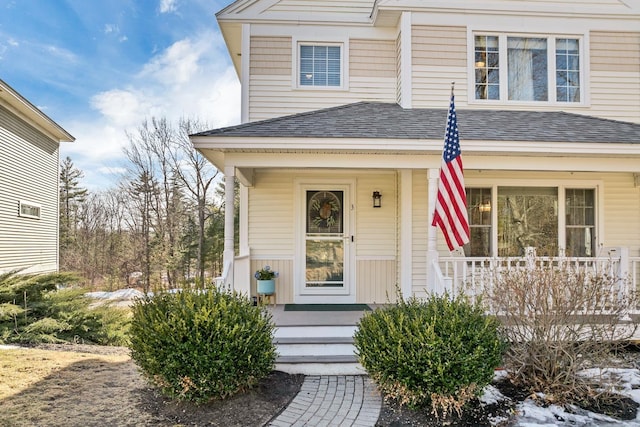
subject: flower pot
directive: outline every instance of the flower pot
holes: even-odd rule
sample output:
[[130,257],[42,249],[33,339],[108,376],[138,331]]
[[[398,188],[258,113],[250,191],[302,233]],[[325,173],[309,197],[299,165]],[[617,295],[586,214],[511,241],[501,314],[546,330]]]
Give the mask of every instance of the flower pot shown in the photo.
[[257,293],[259,294],[270,295],[275,293],[275,282],[274,278],[269,280],[257,280]]

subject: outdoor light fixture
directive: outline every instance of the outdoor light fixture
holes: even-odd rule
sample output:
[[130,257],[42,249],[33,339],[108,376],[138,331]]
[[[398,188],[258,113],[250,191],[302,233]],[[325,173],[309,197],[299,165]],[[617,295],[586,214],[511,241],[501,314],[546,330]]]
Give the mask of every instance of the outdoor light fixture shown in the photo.
[[372,195],[373,201],[373,207],[376,208],[380,208],[381,206],[381,198],[382,196],[380,192],[378,191],[374,191]]

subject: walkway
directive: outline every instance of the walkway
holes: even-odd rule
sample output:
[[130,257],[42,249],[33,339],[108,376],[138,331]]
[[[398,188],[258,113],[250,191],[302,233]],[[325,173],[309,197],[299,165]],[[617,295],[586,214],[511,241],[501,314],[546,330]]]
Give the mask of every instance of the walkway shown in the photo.
[[324,426],[329,427],[371,427],[375,426],[381,410],[382,398],[372,381],[366,376],[322,376],[306,376],[298,394],[284,411],[267,425],[274,427],[320,427]]

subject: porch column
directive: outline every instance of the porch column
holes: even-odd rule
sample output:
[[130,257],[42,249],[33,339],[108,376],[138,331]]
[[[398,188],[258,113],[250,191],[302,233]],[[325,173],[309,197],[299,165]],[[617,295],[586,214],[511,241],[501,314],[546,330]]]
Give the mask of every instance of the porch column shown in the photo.
[[439,169],[430,168],[428,171],[428,213],[427,264],[427,290],[433,292],[437,289],[436,278],[436,273],[433,264],[438,261],[439,257],[437,249],[437,228],[431,225],[436,203],[438,187]]
[[413,296],[413,204],[412,193],[413,185],[412,178],[413,170],[409,169],[400,169],[400,201],[401,205],[400,232],[400,286],[403,298],[407,299]]
[[230,287],[234,290],[234,259],[235,255],[234,238],[234,223],[235,209],[234,205],[235,171],[235,166],[227,166],[224,168],[225,180],[225,214],[224,237],[223,266],[224,283],[225,287]]

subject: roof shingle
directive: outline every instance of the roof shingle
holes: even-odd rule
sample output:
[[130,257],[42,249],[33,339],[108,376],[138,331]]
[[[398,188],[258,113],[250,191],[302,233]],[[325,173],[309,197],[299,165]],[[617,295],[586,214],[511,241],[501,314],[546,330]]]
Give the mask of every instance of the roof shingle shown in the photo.
[[[397,104],[372,102],[359,102],[351,104],[201,132],[193,136],[227,137],[334,138],[442,139],[445,131],[447,109],[404,109]],[[461,139],[491,141],[526,141],[594,143],[627,143],[640,144],[640,124],[600,118],[564,112],[537,111],[457,109],[458,125]]]

